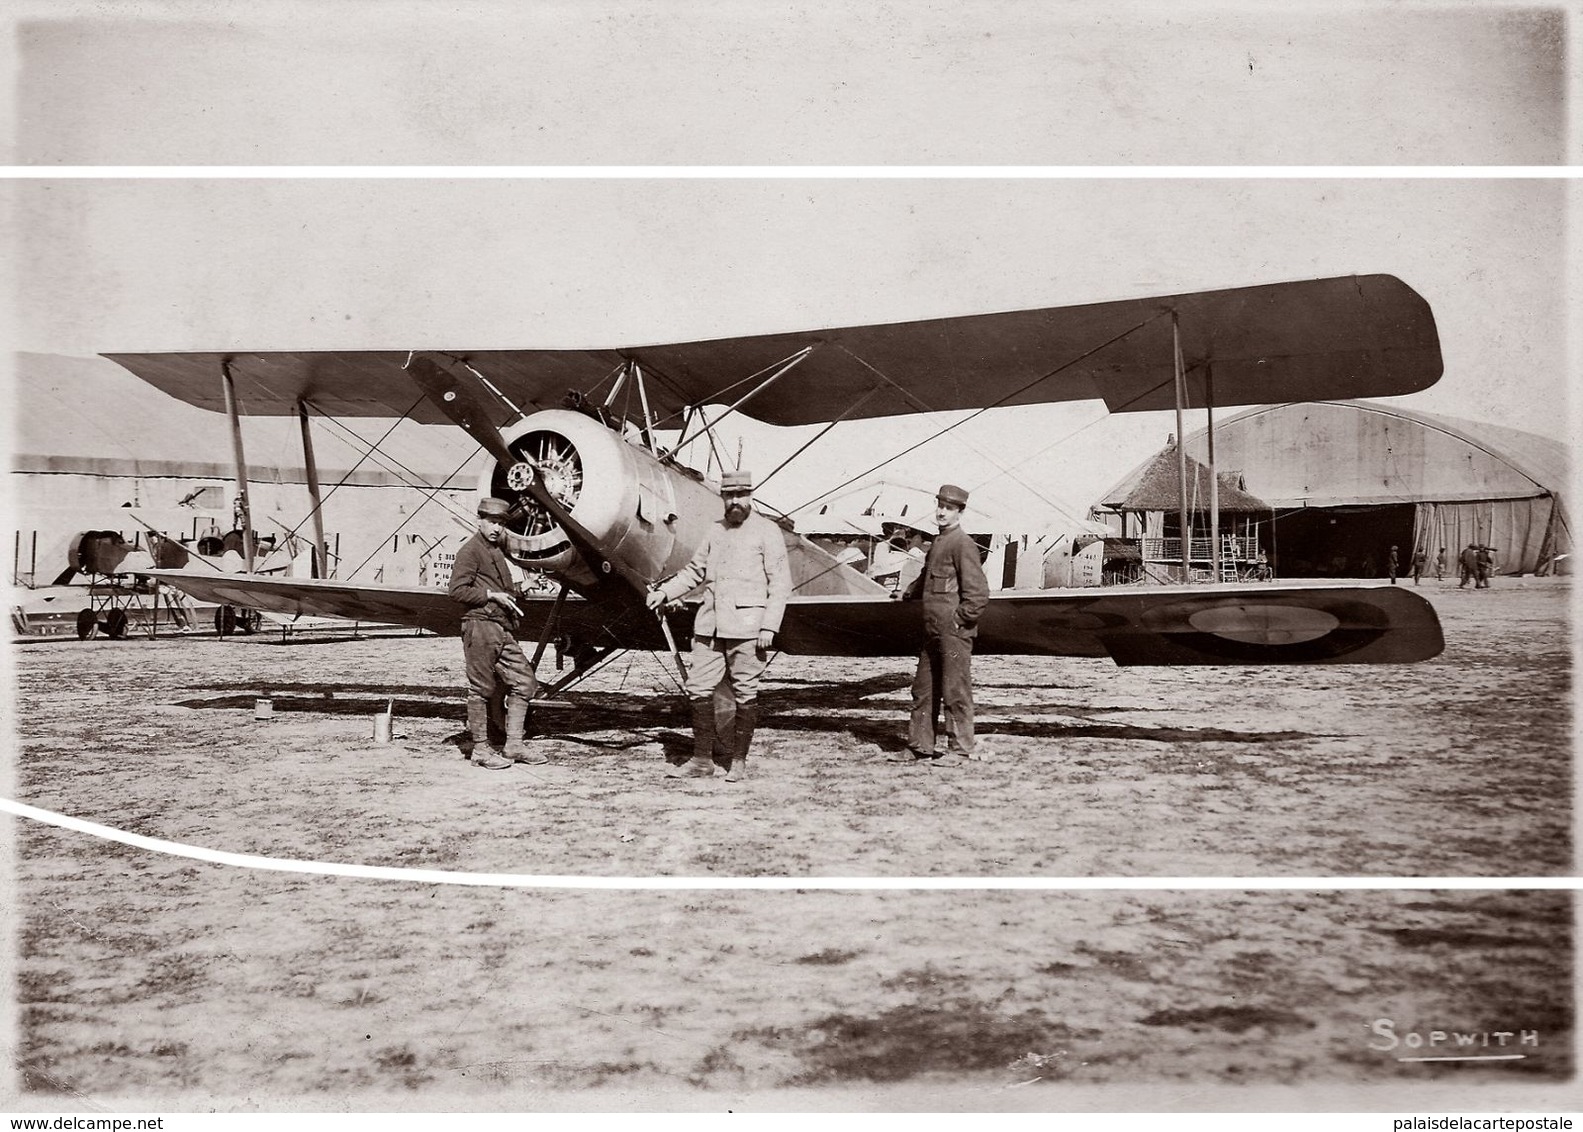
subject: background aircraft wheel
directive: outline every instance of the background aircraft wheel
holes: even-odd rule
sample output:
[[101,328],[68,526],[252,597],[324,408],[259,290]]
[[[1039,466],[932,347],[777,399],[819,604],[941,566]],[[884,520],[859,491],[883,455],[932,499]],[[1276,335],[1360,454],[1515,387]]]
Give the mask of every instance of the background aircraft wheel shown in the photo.
[[260,611],[249,609],[238,610],[236,621],[236,627],[242,633],[252,635],[260,630],[262,623],[262,617]]
[[221,605],[216,610],[214,621],[217,633],[222,637],[233,634],[236,629],[237,621],[235,608],[229,605]]
[[91,609],[83,609],[76,616],[76,630],[78,638],[82,640],[90,639],[97,636],[99,628],[98,622],[95,612]]
[[126,638],[129,622],[129,618],[125,611],[120,609],[111,609],[107,615],[105,623],[105,630],[109,638],[115,640],[120,640]]

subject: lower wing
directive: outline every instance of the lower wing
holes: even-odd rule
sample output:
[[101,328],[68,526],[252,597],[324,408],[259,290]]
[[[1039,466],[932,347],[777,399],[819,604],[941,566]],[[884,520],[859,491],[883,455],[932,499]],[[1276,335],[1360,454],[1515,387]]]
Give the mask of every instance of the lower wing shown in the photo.
[[[442,635],[459,635],[464,608],[444,590],[426,587],[404,587],[333,580],[153,570],[150,575],[201,601],[233,605],[285,617],[311,616],[424,629]],[[565,630],[618,647],[663,648],[657,626],[626,615],[626,611],[608,609],[574,598],[565,602],[560,621]],[[516,632],[525,639],[538,636],[550,621],[556,604],[552,597],[517,597],[523,615]]]
[[[1393,586],[1262,586],[1254,587],[1191,586],[994,593],[981,619],[974,651],[982,655],[1040,655],[1109,657],[1122,666],[1402,663],[1431,659],[1444,649],[1440,626],[1431,604],[1409,590]],[[821,655],[896,655],[918,650],[923,641],[919,603],[830,597],[792,599],[777,642],[787,653]]]
[[[974,648],[981,655],[1044,655],[1110,658],[1120,665],[1229,665],[1414,662],[1438,656],[1445,644],[1431,604],[1407,588],[1392,586],[1261,586],[1247,588],[1207,586],[992,593]],[[399,625],[450,635],[459,633],[463,609],[442,590],[327,580],[153,570],[150,574],[201,600],[293,616],[308,615]],[[915,653],[924,642],[920,604],[857,596],[792,597],[778,637],[778,647],[792,655],[893,656]],[[601,646],[653,649],[664,647],[656,622],[641,609],[609,607],[571,598],[561,613],[564,630]],[[524,616],[517,633],[525,638],[539,635],[553,614],[553,599],[519,598]],[[691,622],[689,609],[675,621],[684,632]]]

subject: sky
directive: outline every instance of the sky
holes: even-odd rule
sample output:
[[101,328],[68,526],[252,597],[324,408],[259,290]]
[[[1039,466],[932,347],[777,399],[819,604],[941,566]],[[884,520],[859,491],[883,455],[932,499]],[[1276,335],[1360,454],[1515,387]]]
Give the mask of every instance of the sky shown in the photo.
[[[13,341],[20,350],[79,356],[159,350],[607,347],[1058,305],[1351,273],[1395,274],[1427,298],[1438,322],[1447,373],[1437,385],[1400,404],[1564,438],[1567,434],[1567,182],[1548,178],[1197,177],[879,178],[545,178],[49,179],[7,182],[21,254]],[[988,511],[1032,518],[1077,514],[1168,439],[1172,414],[1107,415],[1097,402],[1028,410],[993,410],[873,475],[925,487],[950,479],[977,493]],[[762,493],[767,503],[791,511],[961,417],[962,413],[840,424]],[[816,430],[776,429],[737,420],[721,432],[763,476]],[[151,392],[117,375],[103,387],[129,404]],[[436,441],[436,467],[451,467],[456,439]],[[226,461],[221,448],[184,457]]]
[[[1569,118],[1578,4],[1458,0],[1022,2],[1010,0],[920,0],[916,3],[583,0],[524,5],[501,0],[258,0],[244,7],[207,0],[17,0],[0,54],[0,153],[18,166],[196,167],[188,180],[6,180],[17,349],[82,356],[132,349],[610,346],[1065,304],[1355,272],[1393,272],[1427,296],[1440,322],[1448,375],[1416,407],[1565,435],[1565,186],[1550,180],[1179,179],[1168,166],[1543,165],[1579,159]],[[1165,441],[1175,422],[1079,405],[1011,415],[992,412],[872,474],[924,486],[952,474],[998,513],[1059,515],[1085,507]],[[950,418],[842,425],[777,478],[765,501],[792,510],[942,428]],[[769,177],[765,166],[1156,166],[1157,178],[914,179]],[[131,407],[145,392],[108,377],[70,411],[56,413],[63,442],[106,433],[90,416],[101,400]],[[370,180],[366,166],[530,166],[517,179]],[[812,432],[726,426],[761,470],[775,466]],[[347,179],[217,180],[205,167],[351,166]],[[635,178],[545,179],[550,167],[637,167]],[[663,177],[669,167],[753,166],[742,179]],[[458,441],[440,432],[422,437],[442,469],[454,466]],[[138,437],[151,451],[210,433],[186,427]],[[292,459],[275,437],[249,459]],[[82,397],[79,384],[62,382],[55,401]]]
[[1575,3],[1514,3],[1507,0],[1335,0],[1273,4],[1250,1],[922,0],[857,5],[841,0],[765,4],[752,0],[572,0],[526,5],[504,0],[253,0],[245,6],[208,0],[14,0],[11,137],[0,142],[14,164],[353,165],[780,164],[1543,164],[1578,158],[1566,121],[1568,16]]

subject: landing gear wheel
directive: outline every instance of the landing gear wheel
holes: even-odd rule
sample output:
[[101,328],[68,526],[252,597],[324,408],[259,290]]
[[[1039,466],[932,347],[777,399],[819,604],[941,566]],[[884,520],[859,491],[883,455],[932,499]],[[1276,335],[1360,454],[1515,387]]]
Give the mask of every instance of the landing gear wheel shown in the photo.
[[236,631],[237,623],[236,609],[229,605],[221,605],[216,610],[214,619],[215,629],[221,637],[229,636]]
[[251,609],[242,609],[237,612],[236,627],[241,633],[249,635],[257,633],[262,626],[262,617],[259,611]]
[[108,637],[113,640],[121,640],[126,638],[129,623],[129,619],[125,611],[120,609],[113,609],[108,612],[105,623],[105,630]]
[[83,609],[76,616],[76,632],[79,639],[84,640],[91,639],[97,636],[99,629],[99,624],[95,612],[91,609]]

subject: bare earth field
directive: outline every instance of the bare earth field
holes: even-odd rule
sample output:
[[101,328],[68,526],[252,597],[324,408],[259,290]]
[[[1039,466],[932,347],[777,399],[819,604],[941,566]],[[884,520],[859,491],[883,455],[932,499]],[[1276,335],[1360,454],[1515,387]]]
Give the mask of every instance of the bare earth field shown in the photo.
[[[1572,1071],[1571,900],[1570,893],[906,892],[555,892],[469,888],[251,872],[160,858],[45,827],[28,827],[23,838],[29,873],[21,965],[23,1083],[36,1100],[233,1108],[530,1107],[572,1105],[679,1106],[762,1107],[909,1106],[954,1085],[965,1107],[1069,1108],[1080,1088],[1113,1085],[1107,1106],[1198,1107],[1218,1084],[1295,1087],[1275,1108],[1343,1102],[1351,1090],[1386,1084],[1526,1088],[1520,1108],[1558,1105]],[[1524,1054],[1522,1060],[1434,1063],[1397,1060],[1453,1048],[1408,1045],[1437,1031],[1471,1034],[1474,1054]]]
[[[643,653],[618,660],[537,717],[551,765],[487,773],[461,759],[460,644],[451,639],[396,637],[280,644],[267,637],[36,643],[17,649],[18,799],[46,809],[206,848],[321,861],[547,875],[942,876],[1546,875],[1571,870],[1570,667],[1566,580],[1501,581],[1488,592],[1425,585],[1441,614],[1449,647],[1437,660],[1412,666],[1118,669],[1107,661],[992,657],[974,660],[983,735],[995,761],[952,771],[887,763],[881,753],[902,748],[912,663],[908,659],[778,658],[773,667],[750,781],[664,780],[665,758],[691,750],[688,723],[667,660]],[[373,714],[394,698],[396,743],[373,743]],[[254,722],[254,698],[271,694],[275,718]]]
[[[1196,1107],[1212,1086],[1297,1088],[1275,1107],[1337,1103],[1373,1087],[1514,1088],[1530,1110],[1571,1104],[1573,904],[1570,892],[508,891],[244,870],[145,852],[55,827],[6,818],[14,843],[18,1082],[36,1102],[241,1108],[552,1107],[1073,1107],[1106,1086],[1100,1106]],[[1566,582],[1502,580],[1487,593],[1426,586],[1444,621],[1449,648],[1436,662],[1402,668],[1122,670],[1101,662],[986,658],[974,664],[994,761],[951,772],[886,764],[904,728],[909,661],[778,659],[752,781],[664,781],[664,760],[687,744],[680,707],[659,658],[620,660],[538,719],[551,766],[484,773],[460,759],[460,656],[456,641],[389,637],[276,644],[267,639],[53,642],[15,647],[15,796],[37,807],[206,848],[310,860],[493,872],[630,876],[1545,875],[1571,870],[1570,653]],[[1444,1051],[1436,1030],[1519,1060],[1447,1063],[1399,1060]],[[396,743],[372,742],[372,714],[396,699]],[[254,722],[253,699],[268,692],[276,718]]]

